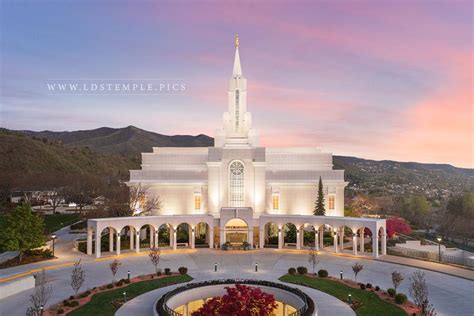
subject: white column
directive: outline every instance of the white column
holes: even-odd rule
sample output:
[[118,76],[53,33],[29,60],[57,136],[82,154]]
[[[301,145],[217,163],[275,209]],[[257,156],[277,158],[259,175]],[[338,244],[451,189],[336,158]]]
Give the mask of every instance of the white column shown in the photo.
[[299,228],[297,228],[296,235],[296,249],[299,250],[301,249],[301,229]]
[[100,258],[101,256],[101,234],[96,232],[95,237],[95,246],[96,258]]
[[211,227],[209,227],[209,248],[214,248],[214,229],[211,225]]
[[355,232],[353,235],[352,246],[353,244],[353,255],[357,255],[358,254],[357,251],[357,245],[358,247],[357,239],[357,235]]
[[319,238],[320,248],[323,249],[324,249],[324,228],[321,228],[320,226],[319,231]]
[[360,230],[360,250],[361,254],[363,254],[365,249],[364,250],[365,244],[365,227],[362,227]]
[[113,239],[114,234],[112,230],[112,229],[109,228],[109,252],[113,252],[113,245],[114,237]]
[[336,232],[338,231],[336,230],[334,230],[334,234],[333,238],[334,242],[334,249],[335,253],[338,253],[339,252],[338,245],[338,237]]
[[158,248],[159,246],[159,241],[158,237],[159,229],[156,229],[154,233],[155,236],[154,241],[154,247]]
[[319,243],[319,235],[318,230],[315,230],[314,242],[315,250],[318,251],[320,250]]
[[191,249],[194,249],[195,247],[195,227],[192,227],[191,230],[191,239],[190,243]]
[[149,247],[150,249],[153,248],[154,244],[154,235],[155,235],[152,227],[150,225],[150,230],[149,235],[150,233],[149,240]]
[[130,250],[133,250],[134,248],[134,237],[135,235],[134,228],[130,227],[129,231],[130,241]]
[[222,246],[226,241],[225,227],[224,229],[223,227],[220,231],[220,237],[219,244],[220,242],[220,247],[222,247]]
[[248,238],[247,238],[250,245],[250,249],[253,249],[253,226],[250,226],[248,229]]
[[177,250],[177,230],[173,228],[172,229],[172,248],[173,250]]
[[117,240],[116,243],[116,254],[119,255],[120,255],[121,251],[121,237],[120,233],[117,233],[116,236],[117,237],[116,240]]
[[340,230],[339,237],[340,241],[339,242],[339,246],[340,252],[343,252],[344,248],[344,227],[341,227]]
[[373,256],[374,258],[378,258],[378,237],[377,235],[373,235],[372,238],[372,244]]
[[387,247],[386,249],[387,241],[386,234],[383,234],[382,237],[382,255],[386,255],[387,253]]
[[264,248],[265,238],[265,229],[260,229],[259,234],[259,245],[260,249],[263,249]]
[[279,228],[278,233],[278,249],[282,249],[283,247],[283,235],[282,228]]
[[136,236],[135,243],[136,241],[136,250],[135,248],[136,253],[139,253],[140,251],[140,231],[137,231]]
[[92,248],[93,230],[90,228],[88,228],[87,233],[87,255],[92,255],[93,251],[92,252]]

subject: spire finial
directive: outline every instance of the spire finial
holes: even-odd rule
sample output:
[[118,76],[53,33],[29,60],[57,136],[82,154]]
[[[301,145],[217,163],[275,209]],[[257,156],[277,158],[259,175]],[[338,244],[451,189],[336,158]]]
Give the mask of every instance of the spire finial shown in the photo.
[[237,32],[235,38],[235,43],[237,49],[239,46],[239,39],[238,34]]

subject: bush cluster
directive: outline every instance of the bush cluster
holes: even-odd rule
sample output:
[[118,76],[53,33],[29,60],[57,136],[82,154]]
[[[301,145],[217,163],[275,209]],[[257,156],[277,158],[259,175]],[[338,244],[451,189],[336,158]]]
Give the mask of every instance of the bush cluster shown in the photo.
[[298,267],[297,268],[297,272],[302,275],[307,274],[307,268],[305,267],[300,266]]
[[399,293],[395,295],[395,302],[398,304],[402,304],[406,303],[408,299],[406,295],[402,293]]
[[367,283],[366,286],[367,289],[371,289],[372,288],[372,284],[371,283]]
[[366,288],[366,285],[361,283],[360,285],[360,289],[363,290],[367,289]]
[[164,269],[165,275],[171,275],[171,271],[170,268],[166,268]]
[[115,286],[113,284],[109,284],[105,287],[108,289],[111,289]]
[[79,302],[75,300],[74,300],[70,302],[69,306],[71,307],[75,307],[79,305]]
[[292,267],[288,269],[288,274],[293,275],[297,274],[296,273],[296,269],[293,267]]
[[380,289],[380,287],[379,286],[375,286],[375,291],[379,291]]
[[181,275],[187,274],[188,269],[185,267],[179,267],[178,270]]
[[58,309],[57,312],[57,314],[63,314],[64,312],[64,310],[62,309]]
[[322,278],[328,277],[328,275],[329,275],[327,270],[322,269],[318,271],[318,276]]
[[162,271],[163,270],[159,269],[157,271],[157,276],[161,276],[162,275]]
[[387,291],[388,294],[392,297],[394,297],[396,293],[396,290],[393,288],[389,288]]

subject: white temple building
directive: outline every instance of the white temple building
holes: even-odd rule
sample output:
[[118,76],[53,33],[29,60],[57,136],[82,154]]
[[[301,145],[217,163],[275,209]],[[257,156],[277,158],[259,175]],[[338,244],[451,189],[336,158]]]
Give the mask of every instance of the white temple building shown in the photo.
[[[250,248],[264,248],[274,234],[275,248],[293,247],[299,250],[308,243],[308,231],[313,231],[316,235],[310,239],[319,248],[324,246],[323,231],[329,228],[334,235],[340,230],[339,242],[334,238],[334,250],[339,251],[344,245],[344,226],[349,227],[357,241],[357,233],[367,228],[376,235],[373,239],[377,240],[379,234],[385,241],[385,220],[354,218],[344,218],[344,189],[347,184],[343,170],[333,170],[333,154],[324,152],[315,147],[282,147],[272,148],[259,146],[259,135],[252,125],[252,117],[247,108],[247,80],[243,75],[239,52],[239,44],[237,36],[232,74],[228,84],[228,105],[223,117],[222,127],[216,130],[214,147],[175,148],[167,147],[154,147],[152,153],[142,153],[141,170],[131,170],[128,185],[146,188],[145,199],[158,196],[162,207],[154,211],[154,216],[89,220],[91,245],[93,232],[111,227],[118,237],[109,236],[112,250],[114,242],[119,244],[123,228],[129,226],[130,248],[138,251],[140,240],[149,234],[149,245],[159,244],[160,229],[167,228],[169,235],[169,246],[175,249],[180,246],[195,248],[196,233],[206,237],[204,243],[210,247],[222,247],[226,242],[231,245],[248,243]],[[318,183],[322,178],[326,216],[313,216],[317,196]],[[188,242],[180,243],[177,231],[183,222],[188,232]],[[291,228],[297,233],[290,241],[285,235]],[[134,242],[132,231],[141,232]],[[143,225],[149,225],[149,229],[144,233]],[[352,247],[355,254],[358,247]],[[385,245],[381,250],[385,254]]]

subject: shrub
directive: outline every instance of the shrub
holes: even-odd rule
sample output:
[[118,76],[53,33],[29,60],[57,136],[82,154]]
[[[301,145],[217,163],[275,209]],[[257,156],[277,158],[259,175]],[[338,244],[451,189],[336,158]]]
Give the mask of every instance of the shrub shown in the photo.
[[161,276],[162,275],[162,271],[163,270],[159,269],[157,271],[157,276]]
[[67,307],[70,306],[70,302],[68,300],[64,300],[63,303],[63,305]]
[[393,288],[389,288],[387,291],[388,294],[392,297],[394,297],[396,293],[395,289]]
[[366,285],[364,284],[360,284],[360,288],[361,290],[365,290],[366,289]]
[[164,269],[165,275],[171,275],[171,271],[170,268],[166,268]]
[[366,286],[367,289],[371,289],[372,288],[372,284],[371,283],[367,283]]
[[297,272],[302,275],[307,274],[307,268],[305,267],[299,266],[301,267],[297,267]]
[[296,269],[293,267],[292,267],[288,269],[288,274],[292,275],[296,274]]
[[406,295],[402,293],[399,293],[395,295],[395,302],[398,304],[403,304],[407,302],[407,300],[408,300]]
[[69,298],[69,300],[74,300],[75,298],[72,294]]
[[63,314],[64,312],[64,310],[62,309],[58,309],[57,312],[57,314]]
[[79,296],[82,298],[84,298],[90,295],[91,293],[91,291],[87,290],[89,291],[84,292]]
[[125,283],[121,280],[117,282],[116,285],[116,286],[120,286],[119,287],[123,285]]
[[111,289],[115,286],[113,284],[109,284],[105,287],[107,287],[107,289]]
[[185,267],[179,267],[178,270],[181,275],[187,274],[188,269]]
[[380,289],[380,287],[379,286],[375,286],[375,291],[379,291]]
[[318,276],[322,278],[328,277],[328,271],[323,269],[322,269],[318,271]]
[[79,305],[79,302],[75,300],[73,301],[71,301],[69,306],[71,307],[75,307]]
[[124,282],[126,284],[130,284],[131,280],[130,282],[130,279],[125,279]]

